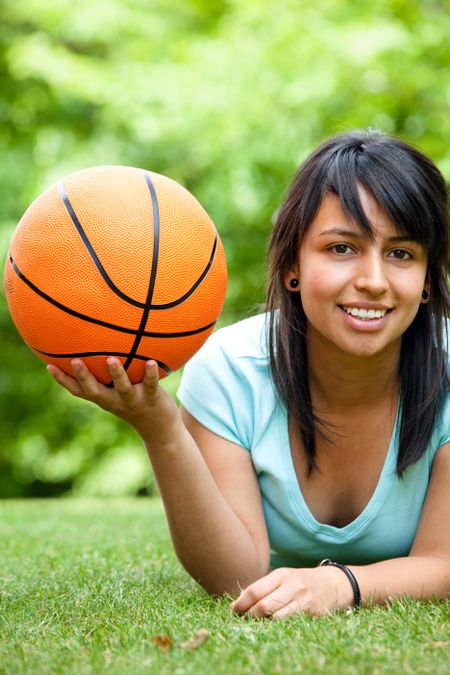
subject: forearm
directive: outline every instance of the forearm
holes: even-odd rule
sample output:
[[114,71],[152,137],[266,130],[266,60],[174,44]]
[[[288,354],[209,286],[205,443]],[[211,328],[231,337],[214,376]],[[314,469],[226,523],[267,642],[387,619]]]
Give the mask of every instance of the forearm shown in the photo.
[[161,492],[176,552],[186,570],[210,592],[216,594],[231,593],[246,585],[266,572],[250,533],[222,496],[196,444],[184,425],[174,401],[158,384],[158,370],[156,361],[148,360],[142,382],[132,385],[123,366],[117,358],[108,358],[107,365],[114,387],[109,388],[97,381],[80,359],[72,360],[73,378],[53,365],[48,367],[56,381],[74,395],[91,401],[130,424],[144,440]]
[[165,443],[145,444],[154,470],[163,501],[175,550],[180,561],[188,572],[211,594],[233,593],[265,574],[267,570],[260,559],[255,545],[247,529],[228,504],[218,488],[194,440],[182,424],[179,430]]
[[435,598],[450,598],[450,562],[443,557],[428,555],[392,559],[364,566],[348,565],[349,569],[354,573],[360,587],[362,604],[370,600],[378,604],[383,604],[389,600],[404,596],[419,600]]

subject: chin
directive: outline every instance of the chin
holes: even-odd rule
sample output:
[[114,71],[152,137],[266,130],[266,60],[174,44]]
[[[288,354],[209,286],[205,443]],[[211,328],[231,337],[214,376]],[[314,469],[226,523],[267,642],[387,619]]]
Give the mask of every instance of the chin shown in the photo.
[[348,345],[342,350],[348,355],[358,358],[371,358],[390,351],[400,344],[400,341],[395,341],[391,343],[375,344],[366,340],[357,345]]

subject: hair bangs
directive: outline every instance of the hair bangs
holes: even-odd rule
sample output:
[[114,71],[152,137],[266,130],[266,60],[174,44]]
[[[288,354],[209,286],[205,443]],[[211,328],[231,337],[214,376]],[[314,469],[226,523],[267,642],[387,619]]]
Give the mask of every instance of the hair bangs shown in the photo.
[[[439,244],[432,210],[429,203],[434,200],[428,199],[423,189],[423,178],[417,175],[417,168],[408,156],[404,157],[393,156],[392,152],[387,156],[379,157],[383,148],[371,146],[369,153],[362,152],[359,156],[359,181],[373,196],[392,222],[398,234],[417,242],[425,248],[429,254],[434,254]],[[401,172],[397,169],[401,166]]]
[[360,189],[363,184],[360,180],[357,153],[355,148],[343,149],[339,149],[330,159],[326,179],[324,186],[324,193],[328,192],[336,195],[339,199],[344,213],[348,219],[358,225],[362,231],[370,240],[374,241],[374,233],[372,225],[367,217],[362,205],[360,195]]

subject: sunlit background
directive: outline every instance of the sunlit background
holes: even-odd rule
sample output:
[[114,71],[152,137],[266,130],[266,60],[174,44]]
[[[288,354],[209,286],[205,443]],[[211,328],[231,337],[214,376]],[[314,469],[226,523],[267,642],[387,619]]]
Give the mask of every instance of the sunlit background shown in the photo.
[[[0,6],[0,249],[4,259],[13,229],[32,199],[56,180],[80,168],[101,164],[127,164],[162,173],[182,183],[197,197],[215,221],[226,250],[230,281],[221,324],[258,312],[264,299],[265,245],[272,218],[299,163],[324,137],[353,128],[375,127],[406,139],[430,155],[449,179],[450,175],[450,48],[450,14],[445,0],[365,0],[277,0],[76,0],[3,0]],[[0,296],[1,365],[0,378],[0,497],[75,495],[151,495],[157,492],[146,455],[137,435],[114,417],[69,396],[52,381],[44,366],[23,344],[10,319],[3,291]],[[174,395],[180,377],[178,372],[163,382]]]

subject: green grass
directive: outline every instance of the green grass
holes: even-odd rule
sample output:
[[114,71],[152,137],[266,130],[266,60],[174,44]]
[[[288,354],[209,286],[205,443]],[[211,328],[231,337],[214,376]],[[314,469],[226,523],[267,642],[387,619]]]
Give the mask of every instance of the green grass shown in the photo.
[[[300,615],[285,621],[255,620],[237,617],[229,612],[227,599],[213,600],[192,581],[175,559],[160,500],[80,500],[0,501],[0,674],[91,673],[144,674],[262,673],[266,674],[323,673],[411,673],[442,674],[450,672],[449,602],[418,603],[405,600],[385,608],[374,607],[348,615],[343,613],[319,619]],[[201,628],[209,630],[209,638],[200,646],[192,650],[179,646]],[[166,654],[152,639],[159,634],[168,634],[173,645]]]

